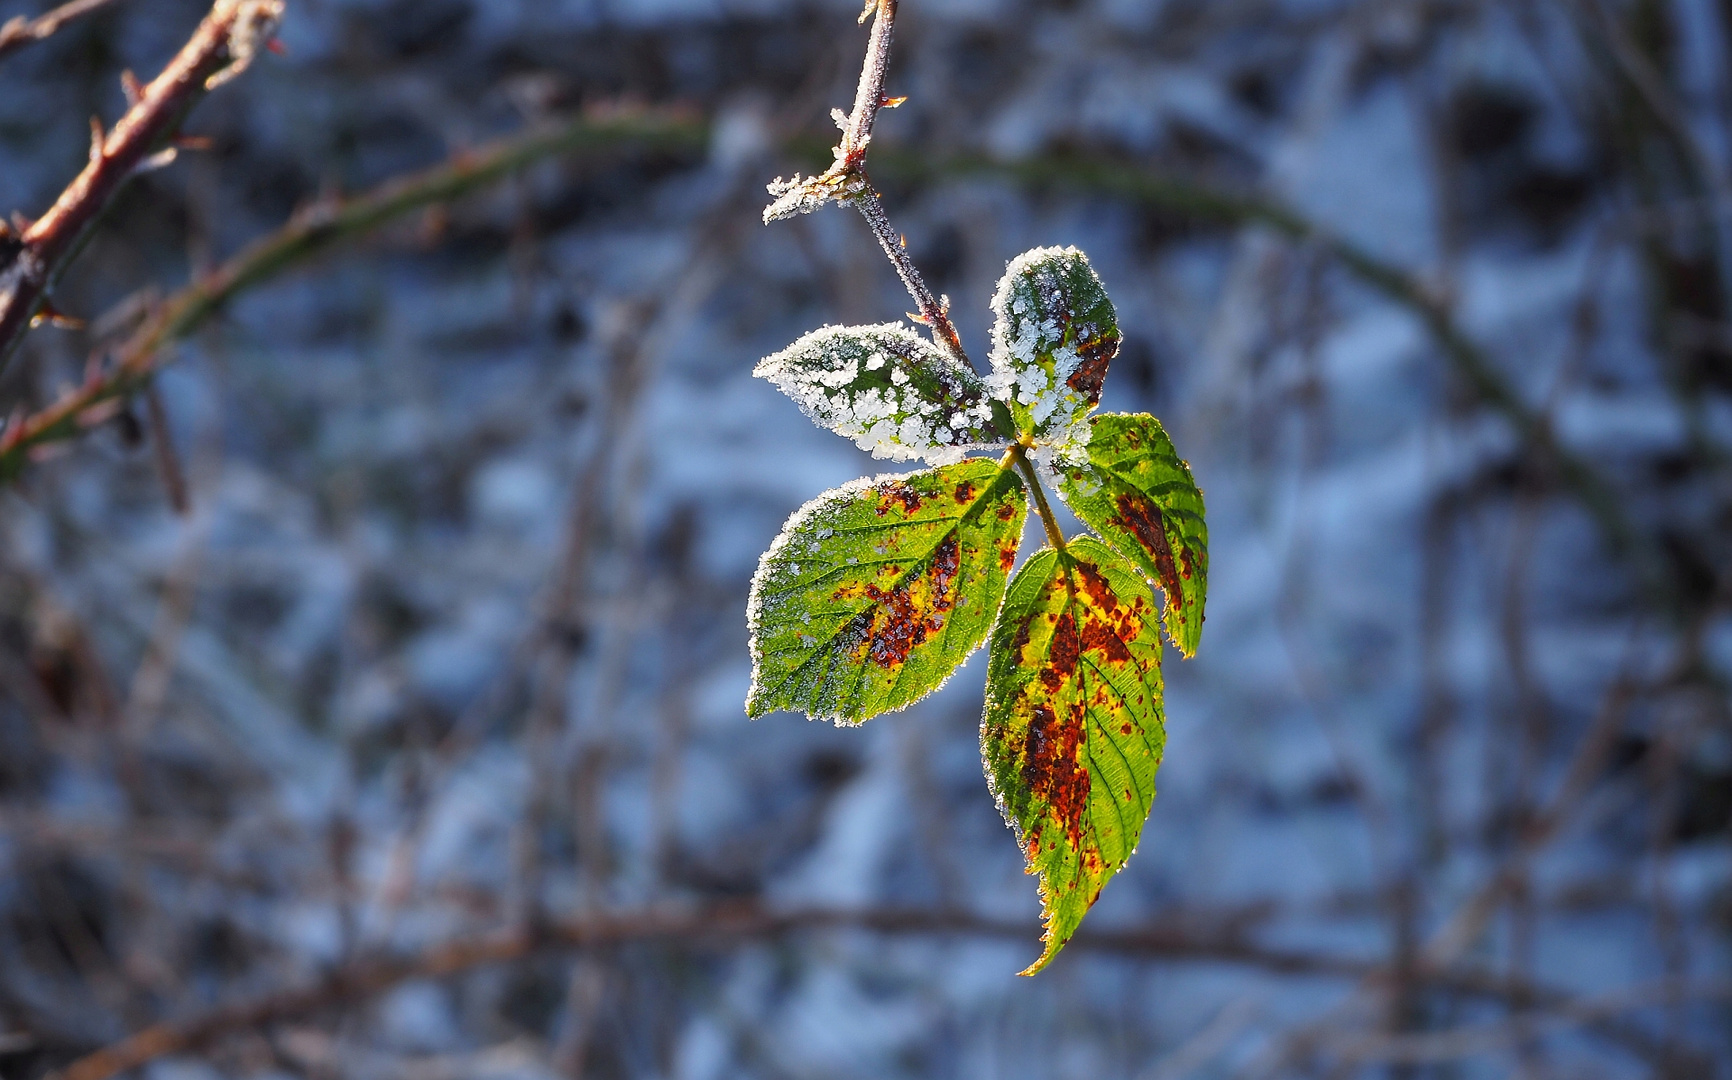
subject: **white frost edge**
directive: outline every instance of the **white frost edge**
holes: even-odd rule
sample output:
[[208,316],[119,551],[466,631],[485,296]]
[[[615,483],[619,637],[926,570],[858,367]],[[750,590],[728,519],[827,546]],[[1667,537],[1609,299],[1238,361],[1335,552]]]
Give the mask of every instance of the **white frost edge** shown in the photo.
[[[900,482],[914,473],[884,473],[871,477],[861,477],[829,490],[808,501],[791,514],[768,549],[761,555],[750,584],[747,606],[748,644],[752,662],[752,671],[745,704],[749,714],[752,699],[762,690],[762,668],[761,633],[764,604],[762,594],[773,560],[791,544],[794,533],[829,505],[855,496],[865,490],[882,484]],[[804,713],[810,721],[829,721],[839,727],[858,727],[869,719],[901,712],[941,690],[980,648],[988,644],[1008,593],[1011,576],[1007,574],[1006,587],[980,641],[966,651],[953,669],[924,694],[907,702],[860,720],[852,720],[838,713]],[[771,711],[802,711],[797,709],[776,708]]]
[[[1044,432],[1042,442],[1074,443],[1079,423],[1086,423],[1086,414],[1092,407],[1085,398],[1065,386],[1082,359],[1073,347],[1063,346],[1053,353],[1053,372],[1047,372],[1034,354],[1038,340],[1058,338],[1061,332],[1055,317],[1037,323],[1029,317],[1027,298],[1014,295],[1017,286],[1026,273],[1035,287],[1045,292],[1048,282],[1043,274],[1029,272],[1036,264],[1074,257],[1099,281],[1085,253],[1073,246],[1034,248],[1009,261],[990,304],[994,316],[989,357],[991,371],[984,379],[989,395],[1003,402],[1024,405],[1038,429],[1062,409],[1073,414],[1058,433]],[[1046,309],[1058,308],[1056,296],[1044,296]],[[1020,333],[1011,336],[1013,321],[1021,325]]]
[[1000,449],[1008,443],[958,443],[956,429],[991,422],[991,404],[985,395],[975,407],[943,415],[939,402],[919,402],[917,410],[906,411],[907,401],[875,388],[844,399],[839,393],[859,376],[862,361],[856,357],[826,372],[811,370],[810,357],[827,355],[830,340],[844,340],[851,351],[864,341],[876,347],[864,359],[865,370],[874,371],[889,363],[894,386],[906,385],[908,359],[876,344],[883,338],[898,339],[942,378],[949,374],[961,382],[978,378],[900,322],[855,326],[826,325],[803,336],[787,348],[762,359],[753,370],[754,376],[766,379],[795,401],[809,419],[846,437],[877,459],[900,462],[922,458],[935,466],[959,463],[971,453]]

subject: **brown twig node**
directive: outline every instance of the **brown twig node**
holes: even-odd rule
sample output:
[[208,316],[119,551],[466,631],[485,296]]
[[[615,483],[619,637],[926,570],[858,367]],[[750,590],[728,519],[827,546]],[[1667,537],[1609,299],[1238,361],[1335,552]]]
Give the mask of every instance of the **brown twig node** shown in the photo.
[[838,109],[832,113],[844,134],[833,150],[834,162],[823,174],[811,177],[778,178],[767,186],[775,200],[763,211],[765,224],[809,213],[832,201],[857,206],[918,307],[918,321],[931,329],[934,339],[965,365],[969,362],[943,302],[931,292],[907,253],[901,236],[891,227],[879,196],[864,169],[878,110],[900,106],[907,97],[886,97],[884,88],[898,0],[869,0],[860,20],[876,14],[852,111],[844,117]]
[[136,100],[111,130],[103,134],[99,120],[92,123],[92,146],[88,164],[42,218],[18,230],[17,244],[0,267],[0,371],[35,317],[52,283],[78,249],[82,237],[128,179],[140,171],[166,164],[173,147],[165,146],[188,109],[210,89],[239,74],[250,62],[260,45],[273,35],[282,15],[285,0],[217,0],[188,42],[157,78],[137,92]]

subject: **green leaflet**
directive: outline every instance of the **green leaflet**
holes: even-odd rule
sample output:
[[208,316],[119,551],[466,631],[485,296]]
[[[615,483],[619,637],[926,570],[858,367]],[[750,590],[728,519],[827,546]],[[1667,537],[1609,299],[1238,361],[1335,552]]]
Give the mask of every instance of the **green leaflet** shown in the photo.
[[899,461],[922,457],[938,465],[962,460],[966,449],[1002,444],[1002,438],[992,429],[992,409],[978,374],[899,323],[849,327],[831,326],[806,334],[786,349],[763,359],[753,371],[793,398],[812,420],[849,438],[876,457]]
[[1196,654],[1204,619],[1208,559],[1204,501],[1186,462],[1180,460],[1160,422],[1147,414],[1109,414],[1093,417],[1085,465],[1055,462],[1060,478],[1060,494],[1080,519],[1120,551],[1133,558],[1166,595],[1165,625],[1168,636],[1187,658]]
[[1008,404],[1019,432],[1041,443],[1068,444],[1087,434],[1082,422],[1098,403],[1108,367],[1121,342],[1114,307],[1084,254],[1074,248],[1035,248],[1011,260],[991,302],[995,320],[992,331],[991,372],[986,381],[992,395]]
[[1070,541],[1064,554],[1047,547],[1030,559],[1011,584],[993,634],[981,738],[988,779],[1003,811],[1024,847],[1029,873],[1038,873],[1046,928],[1044,954],[1022,974],[1031,975],[1043,968],[1069,940],[1105,884],[1133,853],[1154,798],[1156,773],[1164,746],[1160,641],[1152,597],[1135,566],[1096,539],[1085,537]]
[[748,615],[754,670],[746,711],[754,717],[779,709],[803,711],[811,717],[852,724],[904,707],[937,688],[986,637],[1016,555],[1026,512],[1026,495],[1017,474],[996,461],[971,460],[926,471],[853,482],[819,497],[795,513],[763,557],[752,584]]

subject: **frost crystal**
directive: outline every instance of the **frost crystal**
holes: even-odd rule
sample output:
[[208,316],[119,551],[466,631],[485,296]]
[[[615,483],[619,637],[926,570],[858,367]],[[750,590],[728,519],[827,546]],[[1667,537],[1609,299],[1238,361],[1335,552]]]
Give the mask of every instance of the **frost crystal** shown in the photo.
[[831,201],[842,202],[865,191],[865,183],[859,177],[832,171],[819,176],[803,177],[797,174],[791,179],[778,178],[767,185],[767,190],[776,199],[764,210],[763,219],[766,224],[812,212]]
[[992,334],[991,371],[984,382],[990,394],[1008,405],[1021,431],[1032,433],[1040,443],[1055,445],[1060,459],[1081,461],[1088,438],[1087,414],[1098,404],[1102,382],[1120,341],[1114,310],[1085,255],[1074,247],[1033,249],[1010,262],[991,303],[995,318]]
[[828,326],[808,334],[783,351],[763,359],[753,371],[793,398],[814,421],[852,439],[875,457],[898,461],[922,458],[939,465],[961,460],[968,451],[1003,446],[1003,439],[991,426],[991,404],[977,375],[901,324],[890,323],[855,327]]

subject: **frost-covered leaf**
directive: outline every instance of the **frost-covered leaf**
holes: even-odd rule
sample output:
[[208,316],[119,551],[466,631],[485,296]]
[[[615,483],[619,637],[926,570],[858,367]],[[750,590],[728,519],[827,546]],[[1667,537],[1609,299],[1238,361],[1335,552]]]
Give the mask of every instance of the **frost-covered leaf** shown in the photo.
[[1081,520],[1098,532],[1107,542],[1139,563],[1145,575],[1160,585],[1166,597],[1165,628],[1170,639],[1187,657],[1195,654],[1203,625],[1208,566],[1207,533],[1203,497],[1186,462],[1180,459],[1159,421],[1148,414],[1109,414],[1092,417],[1092,433],[1086,444],[1087,463],[1077,466],[1058,462],[1061,495]]
[[941,465],[961,460],[966,450],[1000,444],[1002,440],[991,424],[992,405],[977,374],[899,323],[849,327],[829,326],[805,335],[788,348],[762,360],[753,371],[793,398],[814,421],[852,439],[875,457],[899,461],[920,457]]
[[851,724],[906,706],[938,687],[987,636],[1017,550],[1026,511],[1024,488],[1014,472],[993,461],[973,460],[912,474],[857,481],[819,497],[795,513],[762,559],[752,584],[748,614],[754,670],[746,711],[753,717],[779,709],[802,711],[812,717]]
[[1072,541],[1063,555],[1047,547],[1030,559],[1011,584],[992,638],[981,743],[988,777],[1003,812],[1023,846],[1029,873],[1039,873],[1045,925],[1044,954],[1022,974],[1033,974],[1046,965],[1069,940],[1106,883],[1133,853],[1151,806],[1164,744],[1160,639],[1152,596],[1134,565],[1097,540],[1085,537]]
[[986,378],[991,394],[1008,404],[1021,434],[1033,436],[1037,442],[1062,445],[1087,439],[1086,416],[1098,403],[1108,367],[1121,342],[1114,309],[1085,255],[1074,248],[1036,248],[1011,260],[993,298],[992,373]]

